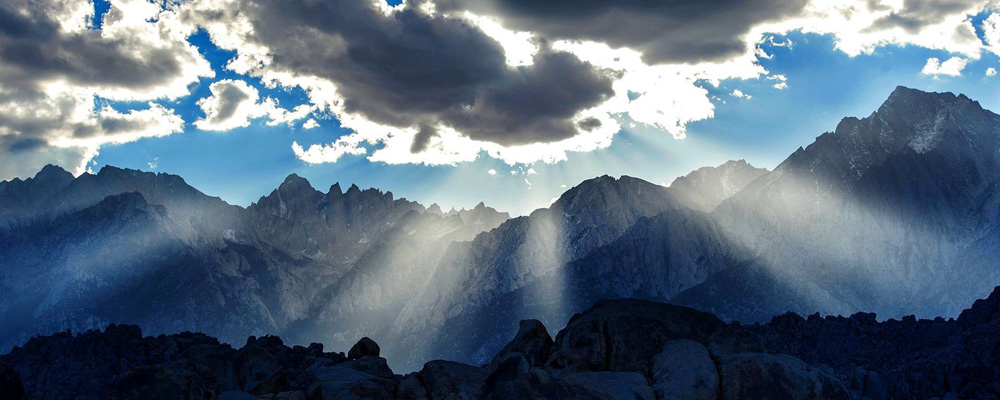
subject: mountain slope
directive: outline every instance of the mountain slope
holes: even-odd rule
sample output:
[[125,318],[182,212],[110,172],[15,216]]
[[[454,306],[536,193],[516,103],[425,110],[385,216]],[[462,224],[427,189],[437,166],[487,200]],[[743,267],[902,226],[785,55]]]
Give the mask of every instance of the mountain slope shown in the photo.
[[[329,292],[357,286],[358,277],[378,276],[379,281],[397,282],[384,290],[395,291],[406,278],[431,272],[397,270],[395,262],[411,250],[425,248],[429,255],[456,240],[467,240],[483,230],[491,229],[509,217],[485,206],[446,214],[425,212],[424,206],[372,189],[362,191],[354,185],[344,194],[336,184],[327,195],[314,190],[304,179],[291,175],[277,190],[245,209],[202,194],[176,176],[105,167],[96,175],[86,174],[40,191],[18,191],[16,185],[35,187],[62,175],[57,167],[48,167],[35,178],[3,185],[14,192],[7,204],[38,206],[30,216],[0,231],[0,287],[6,294],[0,301],[0,343],[5,349],[35,334],[68,329],[87,329],[111,322],[140,324],[152,332],[173,332],[199,328],[232,343],[267,332],[284,332],[332,309],[346,312],[350,290],[333,296]],[[367,297],[379,307],[399,308],[399,298],[379,300]],[[421,239],[405,242],[406,235]]]
[[754,180],[766,174],[769,170],[762,168],[755,168],[744,160],[730,161],[716,167],[703,167],[673,181],[670,185],[675,195],[686,207],[696,210],[710,212],[723,201],[733,196]]
[[[995,214],[983,206],[997,204],[995,183],[1000,175],[1000,117],[962,95],[929,93],[898,87],[875,113],[865,119],[845,118],[834,132],[822,134],[812,145],[798,150],[770,173],[752,182],[741,192],[720,204],[713,212],[726,234],[739,245],[748,249],[781,281],[790,282],[824,312],[849,313],[863,308],[891,315],[915,312],[921,315],[952,315],[973,297],[986,295],[994,283],[995,267],[984,267],[971,272],[978,283],[946,299],[931,298],[928,293],[943,294],[942,287],[954,278],[955,263],[970,244],[990,234],[986,227],[996,226]],[[762,319],[766,315],[742,315],[741,319]]]

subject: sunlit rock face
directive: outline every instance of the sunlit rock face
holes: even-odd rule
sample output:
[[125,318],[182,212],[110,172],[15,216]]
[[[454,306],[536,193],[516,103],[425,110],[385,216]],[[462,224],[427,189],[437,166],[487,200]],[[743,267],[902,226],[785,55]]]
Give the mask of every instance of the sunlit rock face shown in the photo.
[[752,181],[768,173],[767,169],[754,167],[743,160],[729,161],[717,167],[704,167],[676,179],[670,185],[674,194],[686,207],[696,210],[710,212],[723,201],[736,194]]
[[[998,207],[997,185],[1000,173],[1000,117],[962,95],[930,93],[898,87],[875,113],[864,119],[845,118],[834,132],[822,134],[812,145],[798,150],[775,169],[717,207],[713,214],[730,240],[756,254],[758,264],[773,283],[815,309],[798,308],[802,310],[843,313],[869,309],[885,315],[955,315],[962,305],[988,292],[998,280],[998,269],[991,265],[998,258],[996,251],[985,251],[986,243],[994,242]],[[742,320],[758,320],[769,316],[750,310],[727,315]],[[704,290],[700,296],[693,294],[688,298],[703,306],[721,307],[721,302],[715,305]]]

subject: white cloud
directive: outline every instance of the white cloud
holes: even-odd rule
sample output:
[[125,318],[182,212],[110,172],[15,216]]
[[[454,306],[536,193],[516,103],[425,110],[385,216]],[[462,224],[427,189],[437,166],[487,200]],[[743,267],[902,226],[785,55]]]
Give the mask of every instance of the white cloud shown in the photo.
[[[301,105],[290,111],[279,107],[274,99],[268,98],[261,100],[258,90],[243,81],[224,79],[211,84],[210,89],[212,96],[200,99],[197,103],[206,116],[193,124],[201,130],[222,131],[249,126],[251,119],[262,118],[268,118],[268,125],[291,124],[308,116],[314,110],[308,105]],[[303,128],[309,129],[318,125],[315,120],[309,119]]]
[[193,124],[203,130],[212,130],[216,131],[227,130],[249,126],[250,119],[262,116],[262,111],[258,103],[259,97],[258,91],[244,82],[227,79],[212,83],[210,87],[211,96],[201,99],[197,103],[206,116]]
[[929,58],[922,70],[921,73],[925,75],[935,75],[960,76],[968,61],[965,59],[958,57],[952,57],[942,63],[938,58]]
[[154,159],[148,162],[147,161],[147,166],[148,166],[150,170],[154,170],[158,168],[158,165],[159,157],[154,157]]
[[787,88],[787,76],[780,74],[768,75],[767,79],[777,81],[776,83],[772,85],[773,89],[782,90]]
[[761,26],[754,30],[758,32],[784,33],[799,29],[805,33],[832,34],[835,38],[835,48],[851,56],[873,53],[876,49],[892,45],[903,46],[909,45],[952,52],[974,59],[979,57],[982,46],[969,17],[982,11],[991,2],[987,0],[956,1],[947,3],[890,1],[877,2],[862,0],[847,1],[839,0],[812,0],[800,17]]
[[494,169],[489,169],[488,172],[489,175],[493,176],[497,175],[497,171]]
[[496,19],[492,18],[479,16],[468,12],[463,16],[477,26],[486,34],[501,44],[504,49],[507,62],[510,66],[529,65],[533,64],[533,58],[538,51],[538,46],[533,42],[534,36],[529,32],[516,32],[505,29]]
[[319,123],[314,119],[310,118],[304,123],[303,124],[303,129],[313,129],[319,126]]
[[985,75],[988,77],[996,76],[997,74],[997,69],[992,67],[986,69]]
[[989,50],[996,55],[1000,55],[1000,13],[993,13],[987,18],[983,22],[982,26],[984,34],[983,33],[984,40],[988,46]]
[[752,98],[752,96],[748,94],[746,94],[740,90],[738,89],[734,89],[730,94],[730,96],[734,97],[748,100]]
[[[111,0],[100,30],[93,30],[94,6],[90,1],[9,0],[5,8],[18,10],[7,23],[18,24],[25,29],[0,32],[0,50],[6,52],[7,46],[19,46],[17,51],[38,56],[0,58],[0,179],[30,175],[47,162],[60,164],[77,174],[83,173],[102,146],[130,142],[142,138],[163,136],[182,131],[184,122],[172,109],[151,101],[180,98],[189,94],[189,85],[214,74],[209,64],[186,39],[193,31],[181,22],[172,4],[166,8],[143,0]],[[136,102],[138,106],[127,104],[118,109],[104,105],[108,100]]]

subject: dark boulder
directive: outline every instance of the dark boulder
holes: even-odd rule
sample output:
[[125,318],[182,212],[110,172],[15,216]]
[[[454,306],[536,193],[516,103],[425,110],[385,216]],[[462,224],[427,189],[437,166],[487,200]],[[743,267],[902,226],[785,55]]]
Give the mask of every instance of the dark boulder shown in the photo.
[[213,398],[213,393],[217,393],[217,388],[211,381],[206,379],[196,366],[187,362],[177,362],[171,364],[151,366],[144,366],[136,368],[115,380],[112,387],[113,398],[160,400],[180,399],[201,400],[209,400]]
[[347,356],[349,360],[355,360],[365,356],[371,356],[378,357],[380,354],[380,346],[374,341],[367,337],[363,337],[350,349]]
[[389,367],[385,358],[379,357],[368,356],[362,358],[345,362],[339,365],[340,367],[353,369],[362,372],[366,373],[385,379],[393,379],[394,375],[393,371]]
[[11,400],[21,400],[26,399],[23,385],[20,378],[14,369],[6,364],[0,363],[0,391],[5,399],[9,398]]
[[518,332],[514,337],[504,348],[500,350],[491,363],[494,364],[507,355],[511,353],[518,353],[522,354],[531,367],[540,367],[544,365],[552,351],[553,341],[543,324],[537,320],[531,319],[520,321]]
[[724,355],[746,353],[767,353],[767,346],[765,340],[756,334],[750,331],[737,326],[733,326],[728,329],[719,331],[712,335],[708,340],[707,349],[712,356],[717,358]]
[[616,400],[654,400],[658,398],[648,384],[645,376],[635,372],[605,372],[588,372],[573,374],[561,377],[564,382],[577,387],[589,389],[596,394],[603,394]]
[[256,395],[288,390],[285,380],[284,369],[281,360],[263,347],[249,345],[240,350],[237,360],[238,366],[238,376],[242,390]]
[[680,339],[667,342],[662,348],[662,351],[652,359],[652,373],[653,389],[659,399],[713,400],[717,398],[719,389],[719,376],[716,366],[707,349],[701,344],[691,340]]
[[704,344],[710,336],[726,327],[724,323],[713,315],[685,307],[634,299],[600,300],[592,308],[581,314],[575,315],[558,335],[555,344],[555,349],[547,364],[549,368],[567,373],[598,371],[638,372],[647,373],[651,356],[659,353],[666,342],[677,339],[690,339]]
[[520,399],[567,399],[590,400],[614,400],[611,396],[585,387],[571,384],[555,378],[543,369],[530,367],[524,356],[519,353],[511,353],[496,362],[495,368],[485,380],[483,400]]
[[417,374],[411,374],[401,379],[397,387],[395,395],[395,400],[428,400],[427,392]]
[[483,369],[473,366],[456,362],[439,360],[427,362],[419,373],[420,379],[424,384],[429,398],[438,399],[471,400],[482,398],[483,388],[487,375]]
[[396,382],[390,379],[386,379],[353,369],[339,366],[325,366],[311,369],[316,378],[310,386],[308,391],[310,400],[357,399],[391,399],[396,391]]
[[721,380],[721,399],[760,399],[783,400],[835,399],[850,400],[850,395],[841,382],[796,358],[788,355],[773,355],[758,353],[747,353],[720,357],[718,361]]

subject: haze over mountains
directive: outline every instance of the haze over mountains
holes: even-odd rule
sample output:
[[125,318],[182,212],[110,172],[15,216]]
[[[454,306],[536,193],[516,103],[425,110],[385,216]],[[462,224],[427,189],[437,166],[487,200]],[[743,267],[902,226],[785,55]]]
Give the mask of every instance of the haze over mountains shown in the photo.
[[181,177],[108,167],[76,178],[58,167],[48,166],[31,179],[0,182],[0,317],[0,351],[22,343],[34,334],[103,327],[109,323],[136,323],[149,333],[197,330],[232,343],[242,343],[248,335],[278,334],[294,343],[323,339],[328,346],[345,347],[366,335],[378,341],[392,366],[411,371],[432,357],[484,364],[513,336],[521,319],[536,318],[549,326],[560,326],[599,298],[633,297],[684,304],[743,322],[761,321],[790,310],[801,314],[873,311],[884,317],[954,315],[1000,282],[1000,117],[962,95],[931,93],[898,87],[878,110],[864,119],[848,118],[769,172],[740,161],[699,169],[665,187],[627,176],[593,178],[570,189],[549,207],[515,219],[482,204],[471,210],[444,212],[373,189],[331,187],[325,194],[293,174],[272,193],[244,209],[190,188]]

